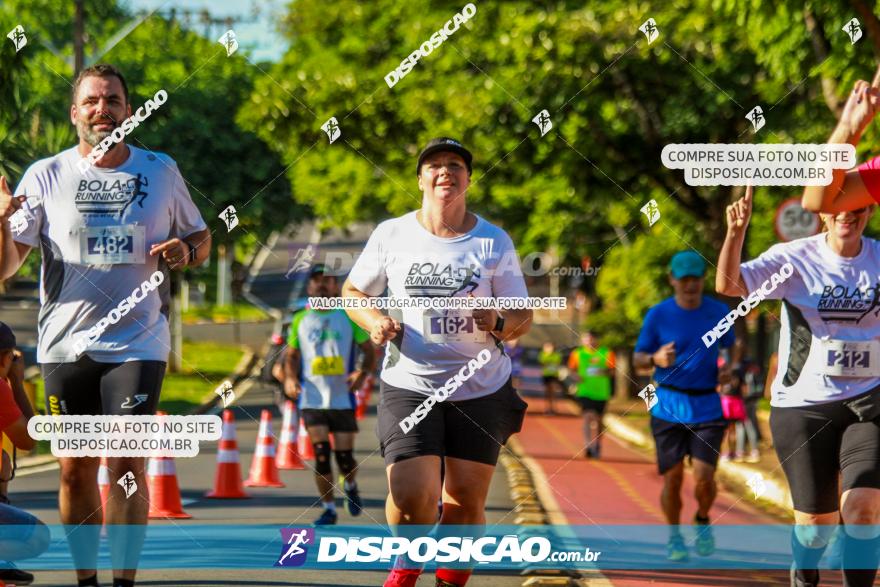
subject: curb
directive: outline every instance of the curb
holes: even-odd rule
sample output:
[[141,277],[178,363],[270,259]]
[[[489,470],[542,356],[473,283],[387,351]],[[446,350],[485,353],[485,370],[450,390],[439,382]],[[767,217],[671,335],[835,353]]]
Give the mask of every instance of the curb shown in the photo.
[[[752,491],[749,482],[755,475],[759,475],[763,478],[764,492],[758,499],[783,510],[790,511],[793,507],[790,490],[786,484],[775,479],[764,478],[762,469],[745,464],[729,461],[719,461],[716,470],[720,478],[727,483],[745,488],[746,491]],[[628,423],[622,418],[614,414],[606,414],[604,420],[606,430],[620,440],[655,452],[655,446],[652,438],[641,430]]]
[[[499,462],[504,468],[507,474],[510,496],[515,504],[514,511],[517,515],[514,521],[515,525],[567,525],[568,521],[554,496],[550,485],[541,467],[525,453],[517,437],[513,436],[507,441],[506,448],[499,456]],[[537,569],[533,570],[526,569],[522,573],[524,580],[521,587],[583,587],[588,585],[600,587],[609,587],[613,584],[598,571]]]
[[[43,471],[47,466],[52,469],[58,459],[49,453],[48,455],[27,456],[16,460],[16,474]],[[236,365],[229,378],[232,382],[234,388],[247,378],[257,361],[256,353],[246,347],[242,347],[246,352]],[[189,414],[200,415],[209,412],[221,399],[216,395],[198,407]],[[243,396],[247,390],[236,393],[236,397]]]

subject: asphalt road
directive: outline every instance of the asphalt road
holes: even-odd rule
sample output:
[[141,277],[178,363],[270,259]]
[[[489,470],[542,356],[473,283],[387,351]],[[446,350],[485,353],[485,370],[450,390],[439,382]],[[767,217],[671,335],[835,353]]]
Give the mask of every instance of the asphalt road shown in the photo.
[[[281,471],[281,479],[288,487],[279,489],[248,489],[253,498],[246,500],[209,500],[202,497],[213,485],[217,444],[208,443],[196,458],[175,460],[185,510],[192,515],[193,519],[172,522],[185,528],[187,524],[268,524],[283,527],[290,525],[309,525],[320,513],[312,474],[308,471]],[[159,586],[301,586],[375,586],[382,585],[386,572],[318,571],[267,568],[263,570],[194,569],[190,570],[172,569],[140,571],[138,585]],[[360,464],[359,482],[366,509],[359,518],[352,518],[340,508],[340,524],[375,524],[384,522],[384,504],[387,493],[383,464],[374,432],[376,407],[371,407],[366,419],[362,420],[355,455]],[[35,514],[47,524],[59,524],[57,509],[58,470],[20,474],[10,485],[10,497],[13,503]],[[243,475],[247,474],[254,448],[260,412],[264,407],[274,411],[273,430],[276,435],[280,434],[281,420],[271,403],[269,387],[256,383],[241,399],[235,410]],[[493,481],[486,514],[490,523],[501,520],[513,508],[504,471],[499,469]],[[524,580],[518,576],[480,573],[471,580],[470,585],[492,587],[519,587]],[[72,570],[58,571],[36,571],[36,585],[53,587],[74,585]],[[107,584],[111,576],[110,570],[102,570],[99,578]],[[424,585],[433,584],[433,576],[426,576],[419,581]],[[171,524],[165,521],[151,521],[150,524]],[[236,536],[229,536],[229,543],[234,545]],[[26,560],[20,567],[28,569]]]

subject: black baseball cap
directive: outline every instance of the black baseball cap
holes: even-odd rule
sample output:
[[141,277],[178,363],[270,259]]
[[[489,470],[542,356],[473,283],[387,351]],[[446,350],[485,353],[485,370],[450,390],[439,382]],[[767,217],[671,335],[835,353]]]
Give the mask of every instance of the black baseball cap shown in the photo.
[[0,351],[14,349],[16,346],[16,338],[11,328],[6,324],[0,321]]
[[321,263],[316,263],[318,264],[313,265],[309,273],[310,278],[318,275],[322,275],[326,273],[326,268],[325,264]]
[[458,141],[454,139],[446,137],[439,137],[430,139],[419,155],[417,167],[417,176],[419,175],[422,164],[425,158],[434,153],[441,152],[452,152],[461,156],[465,160],[469,176],[472,171],[472,154]]

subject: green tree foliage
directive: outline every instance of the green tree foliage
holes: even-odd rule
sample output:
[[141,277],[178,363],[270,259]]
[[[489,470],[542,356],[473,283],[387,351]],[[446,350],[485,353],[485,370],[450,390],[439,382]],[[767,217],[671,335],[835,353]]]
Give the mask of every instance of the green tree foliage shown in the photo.
[[[177,161],[195,202],[213,231],[215,243],[243,237],[255,244],[306,211],[291,206],[290,187],[283,173],[284,165],[251,130],[236,125],[234,116],[251,90],[255,77],[262,76],[259,65],[248,62],[242,51],[228,58],[223,47],[155,14],[139,25],[117,2],[86,1],[87,56],[97,55],[112,45],[98,60],[116,65],[127,77],[133,110],[164,88],[169,100],[126,139],[132,145],[167,153]],[[0,21],[5,32],[18,23],[25,25],[30,44],[16,56],[10,43],[4,38],[0,67],[0,101],[0,164],[15,184],[28,164],[75,144],[75,132],[69,121],[70,90],[74,72],[66,60],[72,57],[73,3],[59,0],[11,0],[0,7]],[[230,203],[237,208],[240,225],[230,234],[217,216]],[[133,26],[132,30],[114,45],[110,41],[122,30]]]

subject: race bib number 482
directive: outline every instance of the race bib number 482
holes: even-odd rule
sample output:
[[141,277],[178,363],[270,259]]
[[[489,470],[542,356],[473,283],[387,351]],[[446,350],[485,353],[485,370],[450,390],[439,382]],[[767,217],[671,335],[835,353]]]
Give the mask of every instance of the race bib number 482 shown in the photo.
[[133,225],[116,225],[118,226],[95,227],[88,227],[80,230],[80,251],[83,264],[92,265],[125,264],[135,264],[144,263],[145,255],[144,245],[145,235],[145,230],[143,226]]

